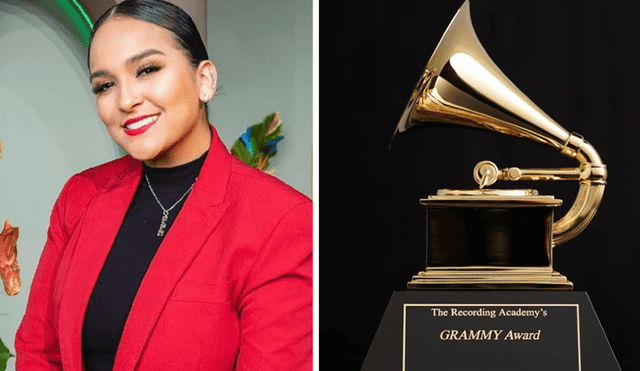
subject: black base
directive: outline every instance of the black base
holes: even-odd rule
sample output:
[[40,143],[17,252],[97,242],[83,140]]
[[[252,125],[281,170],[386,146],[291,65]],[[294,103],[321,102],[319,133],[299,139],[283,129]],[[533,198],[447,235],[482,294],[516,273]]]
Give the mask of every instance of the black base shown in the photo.
[[491,291],[405,291],[394,293],[390,301],[362,368],[363,371],[383,370],[387,371],[440,370],[532,370],[620,371],[620,367],[613,353],[586,292],[511,291],[507,292]]
[[504,208],[489,203],[483,207],[428,207],[427,218],[428,237],[427,246],[427,267],[457,267],[484,266],[508,268],[513,267],[551,267],[551,248],[553,216],[553,207],[520,207]]

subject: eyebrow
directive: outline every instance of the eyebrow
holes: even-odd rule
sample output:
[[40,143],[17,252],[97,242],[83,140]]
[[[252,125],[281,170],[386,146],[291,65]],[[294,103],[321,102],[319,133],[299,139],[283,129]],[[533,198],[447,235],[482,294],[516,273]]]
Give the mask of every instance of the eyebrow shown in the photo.
[[[166,55],[159,50],[151,48],[153,49],[148,49],[129,58],[125,62],[128,66],[151,55],[159,54],[162,55]],[[95,78],[105,76],[109,74],[106,70],[98,70],[90,74],[90,82]]]

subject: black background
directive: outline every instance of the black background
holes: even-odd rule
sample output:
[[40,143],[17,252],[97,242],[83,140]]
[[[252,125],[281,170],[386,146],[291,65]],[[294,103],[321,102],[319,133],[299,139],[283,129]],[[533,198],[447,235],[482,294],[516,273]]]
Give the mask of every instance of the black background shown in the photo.
[[[321,2],[320,7],[320,246],[320,369],[359,370],[393,290],[404,290],[412,275],[425,268],[425,211],[418,201],[442,188],[476,188],[471,172],[478,161],[491,160],[501,167],[574,167],[579,163],[546,146],[499,134],[464,128],[437,126],[413,129],[388,149],[389,141],[412,90],[438,42],[462,1],[409,1],[373,0],[366,2]],[[640,19],[631,2],[474,0],[471,4],[472,19],[478,37],[492,59],[525,94],[566,130],[582,134],[598,151],[609,172],[608,185],[598,213],[583,233],[554,250],[554,267],[573,282],[576,290],[587,291],[623,370],[639,370],[638,311],[638,240],[640,200],[637,189],[639,173],[640,61],[637,49],[640,39]],[[556,210],[556,220],[566,212],[575,199],[577,183],[530,183],[495,184],[493,188],[532,188],[564,200],[565,205]]]

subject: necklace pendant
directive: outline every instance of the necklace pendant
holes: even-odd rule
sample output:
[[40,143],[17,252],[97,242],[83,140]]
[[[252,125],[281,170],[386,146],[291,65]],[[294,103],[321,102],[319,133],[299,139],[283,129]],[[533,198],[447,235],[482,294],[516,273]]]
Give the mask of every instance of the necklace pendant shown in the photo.
[[158,231],[157,236],[164,236],[165,230],[166,226],[167,228],[166,222],[168,219],[168,211],[164,211],[163,214],[160,226]]
[[144,174],[151,193],[160,207],[161,207],[163,211],[163,215],[159,229],[156,235],[160,237],[164,236],[166,226],[168,225],[166,223],[168,219],[169,211],[176,207],[187,195],[191,191],[195,184],[196,178],[189,189],[184,193],[180,199],[173,204],[170,208],[166,209],[163,206],[154,191],[152,187],[146,174]]

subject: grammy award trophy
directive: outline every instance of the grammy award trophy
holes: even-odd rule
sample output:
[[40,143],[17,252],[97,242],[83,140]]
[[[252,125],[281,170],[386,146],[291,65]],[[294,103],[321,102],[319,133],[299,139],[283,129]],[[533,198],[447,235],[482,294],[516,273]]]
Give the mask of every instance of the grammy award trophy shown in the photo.
[[[579,167],[556,169],[520,169],[516,167],[500,169],[490,161],[479,162],[474,171],[474,178],[480,186],[475,190],[440,190],[437,195],[421,200],[428,212],[428,245],[427,268],[409,281],[408,288],[543,289],[572,289],[572,283],[552,268],[552,251],[554,247],[571,239],[583,231],[595,215],[603,195],[607,174],[606,168],[595,149],[577,133],[570,133],[544,113],[509,80],[492,61],[478,40],[472,25],[467,0],[450,24],[425,69],[397,126],[394,136],[401,135],[416,126],[437,122],[493,131],[545,144],[578,161]],[[580,188],[574,204],[564,217],[554,222],[553,208],[563,203],[552,196],[541,196],[531,189],[510,190],[486,189],[497,181],[537,180],[548,181],[578,181]]]
[[[361,370],[577,370],[620,370],[586,293],[572,291],[573,284],[553,269],[553,249],[582,232],[593,218],[601,201],[606,183],[607,171],[595,148],[576,133],[567,131],[541,110],[514,85],[493,62],[479,42],[471,22],[469,0],[466,0],[443,35],[415,88],[393,136],[412,134],[411,128],[432,123],[449,124],[492,131],[548,145],[577,161],[577,167],[526,169],[514,167],[501,169],[488,160],[476,164],[473,175],[479,187],[471,190],[444,189],[420,201],[427,209],[427,246],[426,267],[408,282],[408,291],[394,293]],[[534,189],[493,189],[489,187],[498,181],[577,181],[580,189],[571,208],[561,219],[555,221],[553,209],[563,202],[551,195],[541,195]]]

